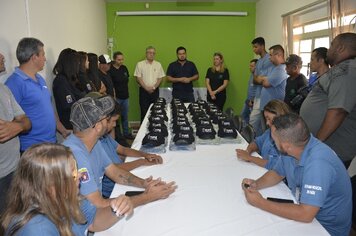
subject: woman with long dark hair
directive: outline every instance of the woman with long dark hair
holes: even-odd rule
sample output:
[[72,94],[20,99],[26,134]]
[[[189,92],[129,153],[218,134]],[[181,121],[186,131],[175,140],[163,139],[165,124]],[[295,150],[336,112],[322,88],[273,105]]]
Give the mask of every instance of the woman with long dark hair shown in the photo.
[[94,84],[89,80],[88,76],[89,62],[87,53],[83,51],[79,51],[78,53],[79,61],[79,70],[78,77],[81,88],[81,90],[83,90],[87,93],[92,92],[96,92],[96,88]]
[[58,115],[61,122],[65,128],[70,130],[72,129],[72,125],[69,119],[70,115],[71,107],[74,102],[85,96],[86,92],[83,90],[81,90],[81,86],[78,78],[79,70],[79,58],[78,54],[74,49],[67,48],[62,50],[54,67],[53,72],[56,76],[53,82],[53,93],[57,110]]
[[97,91],[104,95],[106,94],[106,88],[104,84],[100,79],[99,76],[99,72],[98,63],[99,63],[97,54],[92,53],[88,53],[88,59],[89,63],[88,76],[89,80],[93,83]]

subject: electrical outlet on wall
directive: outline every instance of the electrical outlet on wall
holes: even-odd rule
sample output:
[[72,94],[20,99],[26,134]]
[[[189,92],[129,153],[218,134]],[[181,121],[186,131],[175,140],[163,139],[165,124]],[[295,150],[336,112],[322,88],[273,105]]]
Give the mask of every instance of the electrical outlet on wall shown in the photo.
[[111,37],[109,38],[108,39],[108,47],[111,48],[113,47],[114,40],[115,39]]

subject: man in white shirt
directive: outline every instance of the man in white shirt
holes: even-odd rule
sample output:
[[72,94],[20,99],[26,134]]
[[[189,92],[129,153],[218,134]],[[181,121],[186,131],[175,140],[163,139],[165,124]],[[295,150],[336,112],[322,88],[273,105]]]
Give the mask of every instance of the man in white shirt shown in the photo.
[[[22,109],[16,101],[12,93],[4,84],[0,83],[0,187],[1,191],[0,198],[0,214],[1,216],[7,206],[6,201],[7,193],[11,185],[13,174],[17,167],[20,157],[20,143],[18,135],[21,133],[25,133],[31,129],[31,123],[30,121]],[[5,57],[0,53],[0,73],[1,73],[6,71],[5,64]]]
[[151,103],[153,103],[159,96],[159,88],[160,84],[165,76],[165,74],[160,62],[154,60],[155,56],[155,48],[151,46],[146,48],[146,59],[137,63],[134,74],[136,80],[140,87],[139,90],[139,98],[141,113],[141,122],[142,122],[149,107]]

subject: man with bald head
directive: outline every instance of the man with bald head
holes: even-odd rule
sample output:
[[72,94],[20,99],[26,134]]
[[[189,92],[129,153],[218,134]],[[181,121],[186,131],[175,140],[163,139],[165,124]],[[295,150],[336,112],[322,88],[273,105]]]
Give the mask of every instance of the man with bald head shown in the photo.
[[356,154],[356,147],[355,143],[356,137],[356,82],[355,78],[356,70],[356,33],[344,33],[337,36],[332,42],[330,48],[327,53],[327,60],[332,67],[329,71],[320,76],[318,81],[303,103],[300,112],[301,115],[314,135],[319,139],[331,147],[338,155],[344,163],[347,168]]

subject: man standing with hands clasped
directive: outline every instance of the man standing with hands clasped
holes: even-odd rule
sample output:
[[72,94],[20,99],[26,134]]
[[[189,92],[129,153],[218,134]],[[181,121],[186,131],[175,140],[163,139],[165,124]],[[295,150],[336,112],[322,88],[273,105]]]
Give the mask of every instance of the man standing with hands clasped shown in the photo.
[[146,48],[146,59],[137,63],[135,70],[134,75],[140,87],[139,90],[139,100],[141,111],[141,122],[142,122],[146,114],[151,103],[155,102],[155,101],[159,96],[159,87],[162,80],[165,76],[165,74],[161,65],[158,61],[155,60],[155,56],[156,52],[154,47],[150,46]]
[[167,70],[167,80],[173,83],[172,88],[173,86],[172,96],[181,100],[184,102],[194,102],[193,85],[192,81],[198,80],[199,78],[198,70],[193,62],[187,60],[186,49],[180,45],[176,50],[178,60],[171,63],[170,64]]
[[[276,146],[283,156],[279,160],[274,167],[257,180],[244,179],[242,185],[247,201],[252,205],[261,209],[285,218],[308,223],[316,218],[329,233],[336,236],[343,235],[348,235],[351,227],[352,199],[352,193],[350,179],[346,170],[343,164],[333,150],[310,134],[309,130],[302,118],[293,113],[274,118],[271,130],[272,137],[275,142]],[[273,186],[280,182],[285,178],[287,179],[288,185],[297,200],[298,204],[273,202],[265,199],[257,190]]]

